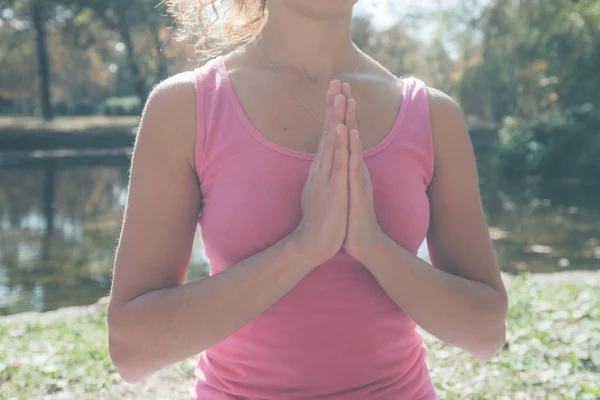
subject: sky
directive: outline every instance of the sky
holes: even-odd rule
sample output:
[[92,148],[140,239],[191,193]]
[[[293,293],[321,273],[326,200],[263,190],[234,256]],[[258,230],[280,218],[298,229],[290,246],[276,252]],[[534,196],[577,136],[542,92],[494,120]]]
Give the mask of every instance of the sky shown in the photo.
[[[364,14],[369,15],[372,19],[374,24],[377,28],[384,29],[393,24],[407,14],[418,12],[432,12],[452,8],[458,6],[462,0],[359,0],[355,6],[355,14]],[[433,38],[435,33],[435,26],[431,23],[424,22],[424,25],[418,27],[418,31],[414,30],[412,33],[427,42]],[[489,0],[479,0],[479,4],[484,4]]]
[[[401,19],[404,13],[427,10],[436,5],[440,1],[430,0],[422,0],[418,1],[410,0],[391,1],[379,0],[359,0],[355,6],[355,15],[363,14],[371,17],[374,25],[380,29],[384,29],[394,24],[397,20]],[[434,27],[430,25],[422,26],[420,34],[425,41],[429,41],[433,35]]]

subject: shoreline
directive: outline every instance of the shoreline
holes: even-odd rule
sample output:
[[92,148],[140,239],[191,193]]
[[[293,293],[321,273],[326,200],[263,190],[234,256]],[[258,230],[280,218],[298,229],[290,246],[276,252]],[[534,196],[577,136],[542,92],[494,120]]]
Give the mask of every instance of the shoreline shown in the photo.
[[[4,316],[0,316],[0,323],[7,322],[12,322],[16,320],[24,322],[49,322],[56,319],[67,320],[75,319],[101,310],[107,306],[110,297],[106,296],[99,299],[93,304],[86,305],[62,307],[54,310],[40,312],[30,311],[14,314]],[[565,284],[574,285],[600,285],[600,270],[595,271],[578,270],[574,271],[567,271],[547,273],[530,274],[526,274],[530,280],[539,283],[543,283],[555,285]],[[503,279],[516,276],[502,272]]]

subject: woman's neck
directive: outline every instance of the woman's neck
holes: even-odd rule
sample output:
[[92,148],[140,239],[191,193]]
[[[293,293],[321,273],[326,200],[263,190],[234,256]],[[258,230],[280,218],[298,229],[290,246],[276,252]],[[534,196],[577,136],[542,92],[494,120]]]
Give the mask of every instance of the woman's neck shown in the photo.
[[325,18],[320,18],[303,14],[289,8],[285,1],[269,3],[269,14],[266,24],[257,39],[263,50],[276,66],[281,69],[292,70],[306,78],[319,81],[323,80],[328,81],[340,73],[353,72],[357,59],[358,51],[351,38],[350,27],[353,9],[349,8],[346,12]]

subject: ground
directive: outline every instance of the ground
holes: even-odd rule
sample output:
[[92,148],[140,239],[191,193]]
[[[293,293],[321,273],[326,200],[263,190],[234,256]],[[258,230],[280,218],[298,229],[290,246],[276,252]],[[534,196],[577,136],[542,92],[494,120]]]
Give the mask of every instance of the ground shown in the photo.
[[[527,276],[505,278],[510,298],[510,308],[507,323],[507,344],[502,352],[490,362],[480,362],[463,351],[442,343],[425,332],[422,333],[429,352],[427,362],[440,399],[499,399],[503,400],[574,399],[600,399],[600,292],[596,273],[591,273],[589,281],[581,275],[576,279],[569,278],[566,283],[550,276],[540,279]],[[138,385],[129,385],[123,382],[113,368],[108,353],[106,323],[106,299],[95,305],[70,308],[41,314],[30,313],[0,318],[0,393],[8,399],[186,399],[193,384],[194,359],[187,360],[164,370]]]
[[58,117],[51,121],[44,121],[36,117],[12,117],[0,116],[0,133],[18,130],[19,131],[42,131],[46,130],[64,132],[79,132],[92,129],[107,128],[132,127],[136,125],[139,118],[127,116],[121,117],[92,116],[90,117]]

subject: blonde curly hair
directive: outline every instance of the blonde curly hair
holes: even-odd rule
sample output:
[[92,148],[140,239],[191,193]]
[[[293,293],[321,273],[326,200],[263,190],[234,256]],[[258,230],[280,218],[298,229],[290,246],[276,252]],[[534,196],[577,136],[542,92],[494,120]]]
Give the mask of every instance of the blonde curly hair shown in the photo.
[[164,0],[168,11],[175,18],[178,38],[193,41],[201,60],[211,58],[248,42],[256,36],[265,23],[267,14],[266,7],[267,0]]

